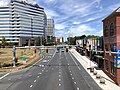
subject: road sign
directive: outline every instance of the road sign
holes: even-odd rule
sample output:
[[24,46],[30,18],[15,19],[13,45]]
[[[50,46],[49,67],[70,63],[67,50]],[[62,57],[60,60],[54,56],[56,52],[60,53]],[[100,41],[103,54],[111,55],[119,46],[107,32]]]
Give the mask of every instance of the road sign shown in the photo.
[[119,53],[118,55],[116,55],[115,60],[114,63],[115,61],[115,66],[116,68],[120,68],[120,54],[120,50],[116,51]]
[[23,60],[23,64],[26,64],[26,57],[23,57],[22,60]]

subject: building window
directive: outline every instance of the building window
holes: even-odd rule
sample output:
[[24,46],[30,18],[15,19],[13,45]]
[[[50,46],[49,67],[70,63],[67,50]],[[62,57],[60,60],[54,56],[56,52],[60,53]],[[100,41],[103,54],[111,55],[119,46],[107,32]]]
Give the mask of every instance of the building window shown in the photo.
[[114,63],[112,61],[111,64],[111,72],[114,76],[115,72],[114,67]]
[[108,51],[108,45],[105,45],[105,50]]
[[114,36],[114,24],[112,22],[110,25],[110,36]]
[[109,66],[108,59],[107,61],[106,59],[105,64],[106,69],[108,72]]
[[104,36],[107,37],[108,37],[109,33],[108,28],[106,25],[104,31]]
[[110,47],[112,52],[116,52],[117,50],[117,45],[115,44],[111,44]]

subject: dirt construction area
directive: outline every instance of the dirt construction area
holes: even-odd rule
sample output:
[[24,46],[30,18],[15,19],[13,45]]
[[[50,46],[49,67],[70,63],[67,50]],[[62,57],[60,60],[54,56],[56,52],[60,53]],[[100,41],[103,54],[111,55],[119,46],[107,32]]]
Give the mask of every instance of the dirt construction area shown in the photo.
[[[0,68],[8,67],[12,67],[13,59],[13,48],[1,48],[0,51]],[[22,58],[25,57],[26,57],[26,60],[29,61],[29,60],[34,58],[36,54],[37,54],[38,54],[39,50],[36,49],[36,53],[35,55],[35,49],[33,48],[30,49],[30,48],[26,49],[16,49],[16,56],[18,60],[17,64],[18,66],[23,64],[23,62]]]

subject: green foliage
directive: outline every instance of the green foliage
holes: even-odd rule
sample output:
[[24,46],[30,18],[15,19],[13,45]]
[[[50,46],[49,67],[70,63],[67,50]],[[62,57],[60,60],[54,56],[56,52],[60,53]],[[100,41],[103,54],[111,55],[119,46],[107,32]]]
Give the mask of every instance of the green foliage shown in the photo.
[[2,37],[2,42],[1,44],[4,48],[6,45],[6,41],[5,37]]
[[100,38],[100,36],[90,35],[89,34],[86,38],[86,39],[93,38]]
[[75,37],[68,37],[67,40],[68,40],[68,44],[71,45],[75,45],[76,39],[75,41]]

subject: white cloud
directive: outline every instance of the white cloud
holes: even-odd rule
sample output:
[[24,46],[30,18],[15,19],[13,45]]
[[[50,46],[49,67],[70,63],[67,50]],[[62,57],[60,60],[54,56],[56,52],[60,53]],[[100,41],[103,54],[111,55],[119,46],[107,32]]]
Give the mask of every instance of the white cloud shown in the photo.
[[81,35],[86,33],[87,32],[91,32],[95,30],[95,29],[87,25],[80,25],[77,27],[70,28],[70,33],[74,35]]
[[55,29],[65,29],[67,26],[63,24],[55,24]]
[[1,0],[0,2],[0,6],[6,6],[8,4],[8,0]]
[[59,15],[56,13],[57,12],[49,9],[45,9],[45,11],[47,15],[48,18],[58,17]]
[[89,18],[85,21],[88,22],[94,20],[95,20],[100,17],[92,17],[90,18]]
[[80,22],[74,21],[73,24],[80,24]]
[[101,36],[103,36],[103,30],[99,30],[101,31],[97,31],[96,34],[96,35]]

